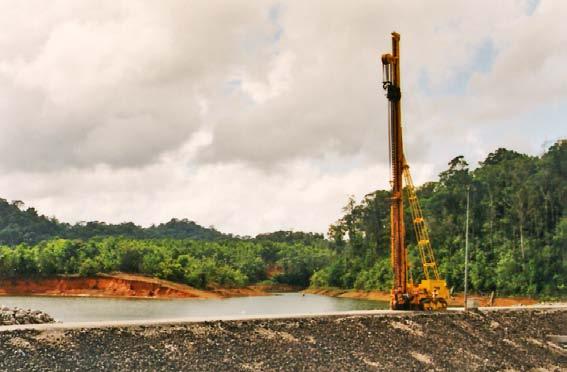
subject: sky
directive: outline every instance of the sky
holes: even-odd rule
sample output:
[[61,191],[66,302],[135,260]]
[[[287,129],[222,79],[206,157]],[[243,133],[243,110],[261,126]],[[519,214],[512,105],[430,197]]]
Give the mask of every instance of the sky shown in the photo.
[[282,229],[324,232],[339,216],[350,194],[359,200],[367,193],[389,187],[386,98],[381,87],[381,54],[391,51],[391,31],[401,33],[402,102],[405,150],[416,184],[434,180],[454,156],[463,155],[473,167],[499,146],[539,156],[555,141],[567,136],[567,2],[556,0],[457,1],[453,0],[402,2],[378,1],[238,1],[0,0],[0,135],[0,198],[23,201],[43,214],[68,222],[99,220],[111,223],[131,221],[144,226],[184,217],[231,234],[250,235]]

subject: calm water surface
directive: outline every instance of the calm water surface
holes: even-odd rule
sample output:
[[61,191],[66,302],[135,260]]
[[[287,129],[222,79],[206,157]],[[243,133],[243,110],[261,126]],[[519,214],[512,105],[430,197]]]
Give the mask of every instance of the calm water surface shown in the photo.
[[26,308],[43,311],[49,314],[59,321],[66,322],[118,320],[159,319],[169,319],[189,317],[200,317],[248,315],[293,314],[304,314],[340,311],[384,309],[388,308],[388,303],[379,301],[349,299],[297,293],[287,293],[268,296],[202,300],[196,299],[177,299],[165,300],[98,298],[72,297],[48,297],[4,296],[0,297],[0,304],[12,307]]

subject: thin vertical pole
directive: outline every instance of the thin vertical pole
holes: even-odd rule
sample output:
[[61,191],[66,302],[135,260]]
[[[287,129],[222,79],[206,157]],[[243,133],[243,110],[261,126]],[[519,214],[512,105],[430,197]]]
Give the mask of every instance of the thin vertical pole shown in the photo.
[[468,244],[469,228],[469,212],[470,190],[470,186],[467,186],[467,198],[466,219],[466,223],[465,246],[465,265],[464,288],[464,311],[468,311],[467,302],[468,280],[468,248],[469,242]]

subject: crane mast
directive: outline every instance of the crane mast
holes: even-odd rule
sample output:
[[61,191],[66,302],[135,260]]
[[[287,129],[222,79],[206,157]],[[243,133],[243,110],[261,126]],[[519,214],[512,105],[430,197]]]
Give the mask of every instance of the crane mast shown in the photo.
[[[393,272],[393,283],[391,293],[391,308],[399,310],[419,309],[424,310],[432,310],[445,309],[447,305],[448,293],[445,281],[440,279],[430,242],[428,233],[406,160],[404,155],[401,118],[400,49],[400,34],[392,32],[392,53],[382,54],[383,74],[383,87],[386,91],[388,102],[388,114],[389,150],[391,170],[391,183],[392,189],[390,213],[391,217],[391,261]],[[405,242],[403,190],[404,177],[406,179],[410,208],[425,279],[418,285],[408,278],[407,248]]]
[[403,305],[407,300],[407,265],[407,254],[405,244],[405,233],[403,213],[402,183],[403,163],[403,147],[401,123],[401,100],[399,54],[399,46],[400,34],[393,32],[392,37],[392,54],[383,54],[382,59],[384,71],[384,79],[383,86],[387,93],[387,98],[389,102],[389,133],[392,193],[391,200],[391,257],[393,272],[392,307],[397,308]]

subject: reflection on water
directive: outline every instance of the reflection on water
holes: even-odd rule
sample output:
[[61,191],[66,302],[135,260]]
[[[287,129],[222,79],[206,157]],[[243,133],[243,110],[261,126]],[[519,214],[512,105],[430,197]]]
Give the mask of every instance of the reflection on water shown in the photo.
[[304,314],[356,310],[385,309],[389,307],[386,302],[340,298],[298,293],[284,293],[270,296],[199,300],[195,299],[174,299],[170,300],[142,299],[91,298],[81,297],[46,297],[4,296],[0,297],[0,304],[12,307],[28,308],[46,312],[59,321],[67,322],[86,321],[121,320],[152,319],[170,319],[187,317],[284,314]]

